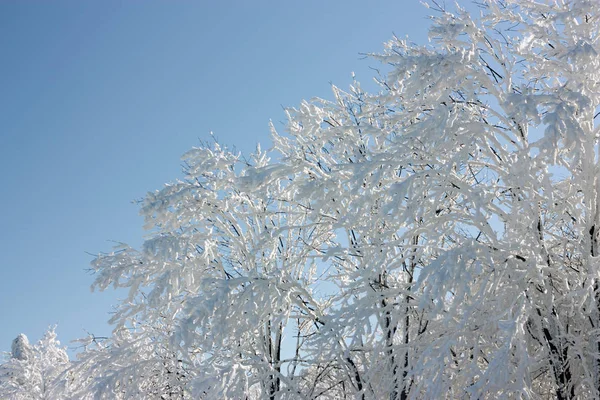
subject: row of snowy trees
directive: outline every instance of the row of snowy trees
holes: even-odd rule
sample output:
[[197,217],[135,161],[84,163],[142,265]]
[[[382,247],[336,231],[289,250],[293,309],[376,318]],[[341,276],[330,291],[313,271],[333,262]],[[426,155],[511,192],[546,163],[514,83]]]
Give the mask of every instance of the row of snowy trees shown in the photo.
[[63,398],[72,375],[68,370],[71,366],[67,354],[58,341],[54,329],[49,329],[36,345],[31,345],[25,335],[21,334],[13,341],[10,355],[8,360],[0,366],[0,398],[5,399],[56,399]]
[[[185,178],[145,197],[141,208],[150,236],[139,251],[125,245],[94,260],[95,288],[126,287],[130,292],[112,319],[115,335],[101,342],[93,341],[59,380],[66,383],[64,397],[194,399],[391,399],[600,398],[600,276],[599,272],[600,176],[598,109],[600,102],[600,3],[594,0],[481,0],[477,19],[459,7],[451,12],[432,0],[431,45],[422,47],[394,38],[376,58],[382,62],[378,93],[366,93],[356,81],[347,92],[333,87],[334,101],[316,99],[289,110],[285,135],[272,128],[273,148],[244,157],[216,144],[196,148],[185,154]],[[6,364],[10,371],[24,363],[16,356]]]

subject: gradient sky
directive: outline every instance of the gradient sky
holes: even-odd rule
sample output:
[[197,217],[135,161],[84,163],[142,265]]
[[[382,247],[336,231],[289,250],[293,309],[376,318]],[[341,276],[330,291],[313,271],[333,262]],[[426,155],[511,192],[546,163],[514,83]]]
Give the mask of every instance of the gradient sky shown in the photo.
[[63,345],[90,332],[100,336],[110,334],[109,314],[120,294],[113,291],[90,293],[93,276],[87,269],[93,254],[111,250],[111,240],[140,245],[144,234],[135,200],[181,176],[180,155],[214,133],[220,142],[250,153],[258,142],[269,148],[269,119],[282,129],[284,118],[282,106],[297,106],[301,100],[317,96],[331,99],[330,82],[346,89],[353,70],[361,82],[372,81],[374,60],[362,60],[359,53],[378,52],[393,34],[425,44],[429,11],[416,0],[200,1],[111,1],[60,1],[4,0],[0,2],[0,150],[2,228],[0,232],[0,350],[9,351],[12,339],[22,332],[37,341],[50,324],[58,324],[57,332]]

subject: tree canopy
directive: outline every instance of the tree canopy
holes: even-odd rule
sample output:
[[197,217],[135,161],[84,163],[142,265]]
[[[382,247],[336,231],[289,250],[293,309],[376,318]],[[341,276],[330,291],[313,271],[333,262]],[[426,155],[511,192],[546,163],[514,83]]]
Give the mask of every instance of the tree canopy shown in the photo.
[[347,91],[333,86],[333,100],[314,99],[287,110],[288,122],[282,133],[271,125],[273,148],[246,156],[210,142],[184,154],[185,177],[145,197],[140,206],[149,236],[140,250],[125,245],[94,259],[95,287],[101,291],[111,286],[130,289],[113,318],[116,333],[106,341],[92,343],[72,371],[87,377],[73,392],[81,397],[92,392],[101,398],[362,399],[600,398],[600,291],[599,282],[600,166],[598,118],[600,101],[600,3],[590,0],[537,2],[528,0],[483,0],[476,3],[479,17],[458,7],[450,10],[431,0],[430,43],[423,47],[395,37],[373,58],[381,63],[377,91],[367,93],[356,80]]

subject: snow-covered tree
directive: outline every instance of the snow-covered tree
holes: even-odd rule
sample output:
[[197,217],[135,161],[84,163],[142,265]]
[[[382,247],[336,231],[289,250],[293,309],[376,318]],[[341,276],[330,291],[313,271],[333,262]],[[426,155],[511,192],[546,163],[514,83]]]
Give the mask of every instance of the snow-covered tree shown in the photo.
[[100,272],[95,285],[102,288],[112,284],[131,288],[130,296],[112,320],[122,329],[131,326],[131,315],[150,327],[169,319],[173,325],[170,351],[185,369],[197,371],[193,386],[196,398],[237,397],[237,393],[256,391],[272,397],[284,387],[290,390],[295,386],[293,374],[282,373],[282,368],[297,369],[282,358],[282,343],[284,334],[299,331],[296,320],[319,313],[319,307],[307,290],[315,279],[315,262],[316,250],[330,234],[317,226],[305,230],[309,211],[297,213],[295,203],[273,199],[269,189],[243,194],[237,187],[240,176],[235,169],[268,167],[266,154],[259,149],[251,159],[246,161],[217,145],[193,150],[186,155],[188,178],[148,196],[143,206],[143,211],[151,228],[155,229],[155,237],[147,240],[141,252],[125,247],[113,254],[99,257],[93,265]]
[[[266,153],[259,149],[248,160],[217,145],[194,149],[185,155],[186,178],[147,196],[141,207],[151,236],[139,252],[127,246],[95,259],[96,288],[127,287],[131,293],[114,318],[119,333],[138,320],[151,327],[168,319],[168,351],[190,377],[189,386],[194,398],[358,398],[362,399],[501,398],[600,398],[600,288],[598,236],[600,232],[600,161],[598,117],[600,102],[600,3],[593,0],[483,0],[477,3],[479,17],[459,8],[447,10],[432,0],[431,45],[421,47],[395,37],[375,59],[382,61],[378,92],[368,94],[357,81],[346,92],[334,87],[334,101],[316,99],[289,110],[285,135],[272,128],[273,148]],[[141,385],[139,373],[121,384]],[[118,350],[126,354],[137,346],[132,343]]]
[[0,365],[0,398],[15,400],[39,400],[62,399],[66,398],[66,390],[69,378],[66,371],[70,366],[69,358],[65,350],[61,347],[54,329],[50,328],[35,345],[31,345],[24,334],[20,334],[13,342],[10,357],[6,362]]
[[19,334],[13,341],[11,347],[11,358],[14,359],[23,361],[29,359],[31,356],[32,349],[27,336],[23,334]]

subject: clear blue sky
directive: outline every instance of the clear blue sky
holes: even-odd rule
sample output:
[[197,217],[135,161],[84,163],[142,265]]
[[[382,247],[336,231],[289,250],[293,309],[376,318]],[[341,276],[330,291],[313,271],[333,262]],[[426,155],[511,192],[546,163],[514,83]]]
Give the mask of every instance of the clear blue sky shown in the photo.
[[0,231],[0,350],[9,350],[12,339],[22,332],[37,341],[49,325],[58,324],[57,332],[63,344],[85,335],[85,329],[97,335],[108,335],[111,329],[106,322],[118,296],[115,292],[89,293],[93,277],[87,270],[92,253],[111,250],[110,239],[140,245],[143,233],[137,207],[131,202],[181,176],[180,155],[214,132],[221,142],[249,153],[258,142],[269,144],[268,120],[281,127],[284,116],[281,106],[294,106],[313,96],[331,98],[329,82],[346,89],[353,70],[361,81],[370,81],[373,73],[368,66],[378,66],[374,60],[361,60],[360,52],[378,52],[393,33],[425,43],[429,11],[416,0],[200,1],[140,1],[43,1],[5,0],[0,3],[0,153],[2,227]]

